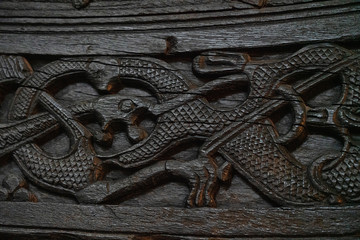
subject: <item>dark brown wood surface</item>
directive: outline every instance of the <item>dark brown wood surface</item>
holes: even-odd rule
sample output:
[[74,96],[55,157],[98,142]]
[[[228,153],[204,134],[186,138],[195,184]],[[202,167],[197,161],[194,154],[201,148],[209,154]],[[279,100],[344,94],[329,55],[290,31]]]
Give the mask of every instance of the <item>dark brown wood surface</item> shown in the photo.
[[[359,20],[359,2],[355,0],[334,0],[332,1],[310,1],[306,4],[285,4],[273,7],[256,8],[241,1],[169,1],[123,1],[95,1],[83,10],[76,10],[67,2],[58,1],[53,3],[20,1],[1,1],[0,6],[0,31],[1,36],[0,51],[6,54],[38,54],[61,55],[107,55],[188,53],[196,51],[204,51],[214,49],[239,49],[283,46],[291,44],[298,44],[311,43],[322,41],[346,41],[357,40],[360,35],[358,24]],[[169,39],[175,39],[174,43],[169,50]]]
[[36,229],[40,233],[43,228],[45,234],[52,230],[61,230],[69,232],[75,235],[79,232],[90,232],[94,230],[111,235],[117,233],[142,234],[162,234],[186,236],[221,237],[230,238],[235,236],[268,237],[287,237],[306,236],[310,237],[333,236],[346,236],[359,234],[360,226],[359,207],[335,208],[307,208],[293,209],[289,208],[257,209],[211,209],[207,208],[199,209],[165,208],[158,208],[144,207],[136,209],[132,207],[106,206],[90,206],[55,204],[18,203],[3,203],[0,207],[0,222],[6,233],[12,233],[16,227],[23,227],[26,233],[30,233]]
[[[223,0],[158,0],[154,1],[126,0],[72,0],[37,1],[23,0],[2,0],[0,7],[0,239],[254,239],[272,238],[347,239],[360,238],[360,155],[360,104],[359,100],[360,4],[359,0]],[[124,153],[157,134],[161,133],[152,149],[143,144],[151,157],[147,158],[143,152]],[[74,142],[83,148],[73,155]],[[60,164],[67,161],[74,165],[60,168]],[[46,161],[58,161],[57,169]],[[177,138],[177,131],[189,131]],[[163,148],[159,154],[153,149]],[[249,108],[248,114],[240,115]]]

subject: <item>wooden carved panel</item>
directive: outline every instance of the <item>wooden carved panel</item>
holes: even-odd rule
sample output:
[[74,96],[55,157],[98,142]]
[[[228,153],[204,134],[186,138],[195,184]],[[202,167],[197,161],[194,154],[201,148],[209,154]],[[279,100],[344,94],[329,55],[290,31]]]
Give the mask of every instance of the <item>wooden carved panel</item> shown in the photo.
[[[355,1],[337,2],[297,1],[295,14],[290,9],[295,6],[278,1],[249,1],[191,1],[187,3],[137,2],[144,15],[138,17],[137,9],[129,2],[119,16],[112,9],[113,1],[56,1],[51,4],[59,7],[50,18],[49,3],[25,3],[31,11],[27,12],[11,0],[0,4],[0,12],[10,7],[9,19],[1,19],[0,70],[0,232],[5,238],[33,236],[87,238],[141,238],[149,235],[152,239],[225,237],[286,237],[359,236],[360,168],[360,66],[358,21],[348,24],[353,17],[358,20],[359,4]],[[335,29],[320,31],[312,39],[305,30],[302,36],[285,38],[276,28],[284,24],[278,16],[288,19],[291,31],[298,34],[297,24],[313,21],[309,26],[318,29],[314,20],[325,21],[331,15],[335,16],[322,26],[336,25],[336,17],[344,19]],[[253,34],[252,38],[244,34],[243,39],[221,40],[218,36],[232,35],[246,28]],[[104,41],[100,48],[98,39],[111,36],[120,37],[123,41],[117,50],[115,44]],[[106,23],[100,26],[101,11],[112,14]],[[45,25],[35,14],[38,8],[44,8]],[[259,28],[267,26],[269,30],[259,33],[253,25],[257,18]],[[25,21],[17,33],[10,33],[23,17]],[[174,20],[174,28],[168,28],[165,14]],[[160,38],[165,41],[161,48],[150,38]],[[271,28],[278,34],[275,44],[270,36]],[[355,24],[353,31],[343,33],[341,29]],[[190,11],[203,11],[204,19],[198,16]],[[89,21],[87,30],[82,29],[84,19]],[[13,39],[21,43],[11,49]],[[95,45],[84,50],[82,43]],[[206,39],[190,41],[197,35]],[[139,24],[146,20],[153,19],[146,25]],[[66,35],[68,30],[75,33],[71,36]],[[68,44],[62,51],[57,47]],[[224,17],[226,12],[235,18]],[[76,11],[80,18],[72,18]],[[182,19],[178,14],[189,14]],[[54,44],[53,39],[64,39]],[[219,20],[226,28],[221,30]],[[164,12],[157,12],[160,5]],[[135,14],[131,21],[128,14]]]

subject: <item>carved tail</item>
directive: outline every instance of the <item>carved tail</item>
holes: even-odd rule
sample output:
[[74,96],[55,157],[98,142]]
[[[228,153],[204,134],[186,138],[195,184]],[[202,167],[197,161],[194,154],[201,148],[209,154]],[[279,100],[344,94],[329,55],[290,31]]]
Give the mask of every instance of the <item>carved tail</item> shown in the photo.
[[[52,190],[70,193],[72,194],[92,182],[100,178],[102,173],[100,161],[96,156],[90,140],[91,136],[90,132],[72,117],[71,113],[58,104],[43,90],[60,77],[76,73],[82,73],[88,76],[91,82],[100,90],[107,90],[112,81],[116,81],[120,78],[136,78],[144,82],[145,85],[153,87],[151,88],[159,98],[159,102],[165,100],[180,92],[188,90],[189,86],[182,77],[171,69],[171,67],[160,61],[125,58],[123,59],[67,59],[56,61],[45,66],[28,78],[17,91],[9,116],[10,120],[21,120],[29,117],[34,108],[38,102],[54,116],[70,133],[74,139],[74,143],[69,154],[65,156],[57,158],[49,156],[34,144],[27,144],[17,149],[13,154],[23,172],[31,179],[39,184]],[[48,125],[53,122],[53,118],[44,119],[44,124]]]
[[[17,119],[23,119],[29,116],[36,104],[38,102],[54,116],[65,128],[71,135],[74,140],[74,145],[68,155],[60,157],[49,156],[46,154],[34,144],[27,144],[14,151],[13,155],[23,172],[33,181],[44,187],[61,192],[71,193],[84,187],[99,177],[100,169],[100,161],[96,157],[91,145],[90,139],[91,135],[90,132],[73,118],[70,112],[61,106],[49,95],[43,90],[50,84],[62,76],[82,72],[86,74],[90,72],[87,68],[89,61],[82,61],[76,62],[68,60],[54,62],[46,65],[23,82],[22,86],[17,91],[9,116],[10,120]],[[44,121],[46,125],[53,121],[48,118],[48,122]]]
[[307,167],[298,163],[282,146],[275,143],[276,134],[269,120],[250,126],[235,138],[219,149],[219,151],[229,162],[233,163],[236,170],[248,178],[250,182],[256,186],[264,193],[273,199],[280,203],[303,204],[321,201],[325,199],[325,195],[321,193],[313,187],[307,173]]
[[[6,124],[0,124],[0,157],[6,154],[11,152],[27,143],[31,143],[35,139],[40,136],[46,136],[47,134],[52,132],[60,127],[60,125],[55,117],[49,113],[46,112],[31,116],[29,118],[12,123]],[[78,104],[70,106],[69,110],[71,114],[77,116],[82,114],[86,114],[93,111],[92,104],[91,100],[86,102],[82,102]]]

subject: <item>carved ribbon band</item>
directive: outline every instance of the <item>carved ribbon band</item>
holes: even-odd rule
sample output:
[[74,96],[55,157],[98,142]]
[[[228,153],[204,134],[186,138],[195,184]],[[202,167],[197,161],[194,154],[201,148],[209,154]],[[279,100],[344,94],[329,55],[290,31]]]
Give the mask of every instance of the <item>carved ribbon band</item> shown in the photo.
[[[74,195],[79,202],[95,203],[112,202],[150,185],[155,185],[175,176],[187,181],[191,190],[187,202],[191,206],[215,206],[215,197],[219,183],[231,179],[231,169],[235,170],[268,197],[280,204],[318,204],[359,202],[360,198],[360,165],[359,144],[355,137],[360,125],[359,55],[353,52],[334,45],[320,44],[306,47],[284,59],[264,62],[251,60],[247,54],[220,52],[206,52],[193,60],[193,71],[199,77],[215,79],[197,87],[167,63],[153,58],[106,58],[64,59],[52,62],[33,72],[24,58],[3,57],[1,61],[17,62],[18,69],[2,73],[1,85],[16,82],[20,85],[13,100],[8,119],[10,123],[0,125],[0,156],[11,153],[26,177],[34,183],[50,190]],[[343,145],[341,151],[329,153],[306,164],[295,158],[290,149],[306,138],[309,128],[316,128],[330,133],[340,139]],[[60,79],[77,74],[84,76],[91,85],[103,94],[97,98],[63,107],[47,90]],[[36,139],[46,135],[61,127],[72,137],[72,147],[65,156],[50,156],[35,143]],[[332,82],[336,77],[341,80],[341,98],[331,106],[311,107],[307,102],[307,96],[317,88]],[[212,106],[208,101],[212,94],[239,87],[249,88],[246,100],[232,109]],[[114,130],[117,124],[125,125],[127,134],[132,146],[123,151],[106,154],[95,152],[93,145],[96,141],[111,147]],[[203,141],[196,159],[164,159],[164,154],[177,147],[180,143],[196,139]],[[157,98],[154,102],[145,97],[126,95],[114,92],[114,86],[125,80],[131,81],[148,89]],[[292,125],[285,134],[279,134],[270,116],[288,104],[294,112]],[[114,166],[137,169],[134,174],[123,179],[107,180],[106,174]],[[93,116],[101,123],[102,131],[100,135],[89,130],[80,121],[85,116]],[[157,120],[151,132],[146,131],[139,123],[148,114]],[[44,112],[35,113],[39,105]]]

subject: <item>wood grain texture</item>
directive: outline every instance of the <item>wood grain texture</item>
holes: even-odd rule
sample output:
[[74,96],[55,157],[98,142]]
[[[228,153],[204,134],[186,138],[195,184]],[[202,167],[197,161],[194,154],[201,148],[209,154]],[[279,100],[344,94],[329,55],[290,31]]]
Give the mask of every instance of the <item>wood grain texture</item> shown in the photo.
[[[4,1],[0,5],[0,14],[4,17],[0,18],[0,52],[8,54],[91,55],[161,54],[172,54],[215,49],[269,47],[309,43],[321,41],[339,41],[356,40],[360,36],[359,17],[360,2],[354,0],[330,1],[297,4],[295,9],[293,5],[272,7],[240,9],[232,3],[228,2],[223,5],[198,3],[204,8],[190,10],[187,4],[168,9],[157,8],[160,2],[155,1],[144,9],[158,11],[153,13],[145,12],[140,16],[134,12],[123,15],[125,11],[105,4],[109,2],[94,2],[86,11],[71,9],[68,3],[56,3],[52,5],[36,2],[31,3],[11,2]],[[174,39],[173,44],[169,50],[169,39]],[[61,6],[69,7],[63,10]],[[77,18],[71,18],[75,13]]]
[[264,209],[238,209],[234,210],[205,208],[201,209],[155,208],[143,208],[123,207],[106,205],[100,206],[90,205],[42,204],[5,202],[0,205],[0,227],[18,227],[32,229],[38,229],[74,231],[96,231],[106,233],[121,233],[152,234],[163,234],[228,237],[235,236],[305,236],[325,236],[355,235],[360,233],[360,207],[334,208],[310,208],[288,209],[284,208]]
[[[72,0],[0,0],[0,53],[5,55],[12,54],[26,57],[36,73],[42,72],[42,66],[66,56],[130,56],[136,59],[140,56],[153,57],[154,61],[169,64],[169,72],[184,76],[200,88],[220,76],[223,82],[239,76],[221,76],[243,70],[242,62],[254,61],[252,70],[259,64],[284,59],[310,43],[334,43],[358,54],[360,34],[360,2],[356,0],[222,0],[91,0],[88,5],[75,8]],[[327,207],[282,207],[254,186],[254,182],[243,174],[235,171],[233,180],[220,185],[217,201],[217,208],[185,208],[190,190],[182,179],[170,179],[155,187],[156,178],[149,178],[139,192],[132,192],[127,196],[110,201],[103,205],[78,204],[76,197],[52,193],[26,178],[9,154],[0,157],[0,239],[132,239],[136,240],[221,239],[298,239],[304,237],[310,239],[360,239],[360,207],[350,203]],[[301,146],[290,152],[306,166],[316,158],[342,149],[342,142],[326,133],[311,130]],[[75,75],[64,80],[65,88],[49,89],[55,92],[54,101],[64,106],[80,101],[97,99],[102,92],[90,86],[82,76]],[[30,74],[26,64],[15,65],[10,61],[4,61],[2,68],[12,64],[25,72],[17,83],[6,85],[16,74],[5,74],[6,79],[0,85],[0,125],[9,121],[8,114],[16,90],[21,84],[21,80]],[[305,100],[309,106],[323,106],[337,98],[342,88],[341,83],[335,83],[314,88],[314,95]],[[55,155],[66,153],[71,146],[70,138],[64,133],[54,132],[54,137],[44,138],[36,142],[45,152]],[[232,108],[247,97],[245,93],[220,94],[209,98],[210,106]],[[195,159],[203,142],[198,140],[164,155],[168,158]],[[286,134],[293,122],[291,108],[283,108],[271,115],[280,134]],[[156,101],[153,96],[136,85],[126,83],[118,93]],[[139,179],[135,173],[140,169],[123,169],[119,167],[112,170],[106,177],[106,181],[124,179],[132,174],[134,182]],[[113,151],[119,151],[132,145],[121,141],[126,138],[122,128],[114,137]],[[95,135],[100,132],[100,125],[86,120],[83,125]],[[305,73],[289,77],[289,81],[301,81],[309,76]],[[154,121],[143,122],[141,126],[152,131]],[[94,149],[101,154],[106,151],[94,140]],[[229,69],[223,62],[237,65]],[[360,135],[356,128],[354,140]],[[323,73],[331,72],[332,68],[326,68]],[[167,169],[160,165],[157,170]],[[13,56],[17,61],[23,57]],[[190,168],[183,167],[185,173]],[[354,79],[354,86],[359,87]],[[314,111],[315,115],[321,111]]]

